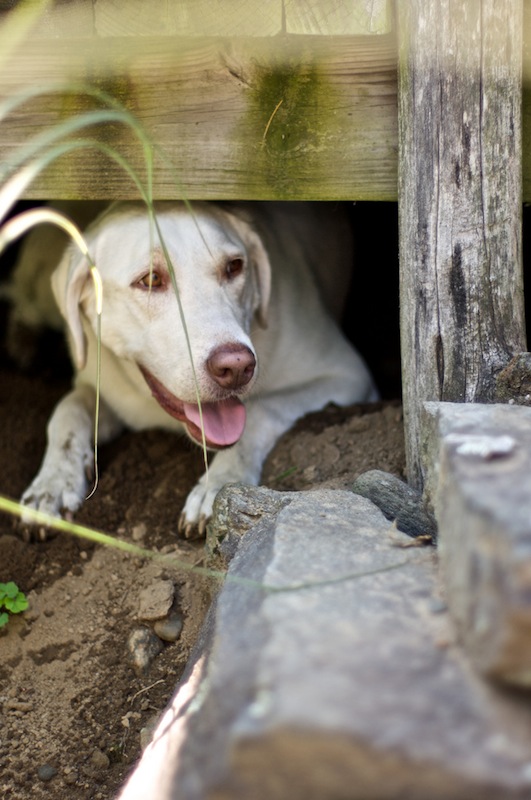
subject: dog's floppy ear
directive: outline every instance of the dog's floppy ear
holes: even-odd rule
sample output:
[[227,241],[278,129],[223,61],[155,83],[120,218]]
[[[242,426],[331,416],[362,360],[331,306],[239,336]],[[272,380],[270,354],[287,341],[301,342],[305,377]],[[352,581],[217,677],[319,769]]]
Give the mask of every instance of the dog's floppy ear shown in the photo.
[[61,261],[53,273],[51,281],[54,295],[60,311],[67,323],[71,341],[73,358],[78,371],[84,367],[86,360],[86,341],[81,318],[81,310],[80,306],[84,288],[90,280],[89,263],[86,257],[82,255],[74,245],[70,245],[66,250]]
[[256,307],[255,305],[257,319],[262,328],[266,328],[268,323],[268,314],[271,289],[271,267],[268,254],[260,236],[250,228],[248,228],[246,242],[253,270],[257,292]]
[[232,224],[242,239],[246,246],[251,265],[255,287],[254,309],[259,323],[264,329],[268,326],[268,313],[271,290],[271,266],[268,254],[261,237],[256,231],[251,217],[244,209],[229,204],[227,209],[232,217]]

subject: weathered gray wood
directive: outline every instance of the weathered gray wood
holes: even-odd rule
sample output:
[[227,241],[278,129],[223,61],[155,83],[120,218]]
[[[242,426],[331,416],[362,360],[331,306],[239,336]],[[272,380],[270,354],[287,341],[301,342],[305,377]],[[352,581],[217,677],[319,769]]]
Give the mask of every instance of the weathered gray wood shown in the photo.
[[523,152],[522,155],[523,187],[523,197],[525,202],[531,202],[531,0],[524,0],[523,43],[523,82],[522,115]]
[[423,400],[487,401],[493,398],[495,376],[518,351],[526,350],[521,259],[521,104],[522,0],[403,0],[399,1],[399,195],[400,215],[401,333],[408,474],[411,483],[420,488],[423,483],[419,458],[419,415]]
[[[137,116],[174,165],[156,158],[154,195],[161,199],[179,196],[208,199],[388,199],[394,195],[396,183],[396,72],[395,49],[393,37],[298,37],[226,39],[204,38],[145,37],[140,46],[134,37],[106,39],[35,41],[20,51],[0,72],[0,96],[44,81],[87,80],[111,93]],[[26,193],[26,197],[94,199],[138,196],[129,176],[96,150],[87,150],[52,167]],[[0,137],[3,161],[34,134],[94,105],[83,98],[54,95],[28,104],[2,122]],[[113,124],[83,132],[113,146],[143,173],[143,151],[132,133],[122,125]]]
[[286,33],[324,35],[355,35],[373,33],[389,33],[392,28],[392,15],[391,4],[386,0],[337,0],[284,0],[286,27]]
[[[40,38],[89,37],[94,35],[94,17],[93,0],[69,0],[69,2],[54,2],[42,3],[26,4],[26,12],[31,5],[32,24],[29,29],[32,36]],[[20,11],[22,4],[12,0],[5,4],[0,3],[0,26],[11,14],[11,10]],[[28,46],[26,42],[20,46]]]
[[135,37],[176,35],[183,36],[272,36],[281,33],[283,29],[282,0],[226,0],[215,2],[210,0],[130,0],[94,0],[96,32],[100,36],[137,36]]
[[[233,39],[234,57],[227,62],[235,80],[242,77],[239,94],[227,85],[223,62],[229,49],[227,42],[200,39],[193,18],[201,4],[196,0],[155,0],[165,13],[163,30],[156,38],[148,36],[154,24],[160,30],[155,4],[128,2],[121,17],[115,0],[74,0],[49,7],[35,30],[35,36],[19,48],[16,59],[3,67],[0,77],[0,96],[18,87],[68,77],[85,79],[105,86],[126,102],[148,125],[164,148],[168,143],[184,188],[190,197],[269,198],[279,195],[263,179],[266,166],[270,177],[283,171],[283,162],[288,162],[293,198],[340,197],[347,199],[397,200],[396,46],[394,36],[365,36],[362,40],[326,39],[330,52],[338,51],[337,68],[326,69],[328,101],[309,110],[305,104],[300,107],[310,129],[318,128],[318,143],[295,148],[278,158],[255,147],[256,133],[248,127],[255,110],[248,80],[253,53],[251,44],[245,57],[237,40]],[[134,189],[126,177],[92,152],[53,171],[27,192],[26,197],[130,197]],[[324,4],[314,0],[285,0],[285,29],[300,32],[306,24],[313,32],[338,29],[337,19],[348,19],[351,27],[363,8],[369,30],[379,28],[379,0],[337,0]],[[0,147],[5,155],[17,144],[84,104],[64,100],[27,109],[14,126],[12,119],[0,127]],[[321,59],[325,41],[302,37],[290,56],[286,36],[266,36],[272,30],[265,23],[256,42],[261,64],[281,63],[286,56],[302,75],[310,60]],[[531,0],[525,0],[524,39],[524,199],[531,202]],[[169,167],[158,162],[155,192],[159,197],[175,195],[175,184]],[[188,7],[187,38],[174,37],[176,25],[167,20],[168,11],[181,16]],[[299,121],[283,103],[273,120],[291,131]],[[128,153],[135,147],[115,128],[111,138]],[[224,4],[224,26],[239,3]],[[275,2],[259,3],[262,14],[278,7]],[[277,100],[260,122],[263,131],[276,106]],[[95,32],[96,21],[101,34],[116,34],[102,41]],[[186,103],[180,93],[186,84]],[[252,154],[242,161],[240,152]],[[331,136],[325,133],[333,121]],[[352,10],[345,18],[343,9]],[[109,139],[102,130],[100,138]]]
[[41,37],[56,37],[64,35],[113,37],[128,36],[232,36],[271,36],[283,33],[323,35],[360,35],[390,33],[392,26],[392,13],[390,0],[315,0],[224,0],[214,3],[209,0],[88,0],[70,0],[70,2],[56,4],[45,10],[35,32]]

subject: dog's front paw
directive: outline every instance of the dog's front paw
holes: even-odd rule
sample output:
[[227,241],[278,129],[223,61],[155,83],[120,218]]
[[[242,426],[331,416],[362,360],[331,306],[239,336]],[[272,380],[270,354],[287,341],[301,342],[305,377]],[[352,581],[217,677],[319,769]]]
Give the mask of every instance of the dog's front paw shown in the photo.
[[69,519],[80,507],[87,493],[88,481],[85,473],[75,474],[63,466],[51,471],[43,468],[23,494],[20,501],[27,511],[22,511],[21,517],[23,538],[27,541],[36,538],[43,540],[47,537],[48,531],[29,511],[35,510],[53,517]]
[[220,484],[210,479],[205,474],[192,490],[188,496],[179,520],[178,527],[179,534],[187,539],[202,538],[205,534],[206,526],[211,515],[214,501],[217,494],[224,484]]

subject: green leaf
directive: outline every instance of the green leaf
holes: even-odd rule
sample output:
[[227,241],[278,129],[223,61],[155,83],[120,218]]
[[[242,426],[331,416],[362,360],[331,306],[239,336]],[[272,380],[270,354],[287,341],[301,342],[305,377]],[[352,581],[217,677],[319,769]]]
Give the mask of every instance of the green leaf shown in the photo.
[[4,604],[8,611],[10,611],[13,613],[20,613],[26,610],[29,606],[29,602],[23,592],[18,592],[14,598],[10,598],[4,601]]
[[6,625],[7,625],[8,621],[9,621],[9,617],[7,613],[3,612],[4,613],[0,613],[0,629]]
[[0,606],[6,605],[6,599],[17,597],[16,596],[19,590],[17,585],[13,582],[6,583],[0,583]]

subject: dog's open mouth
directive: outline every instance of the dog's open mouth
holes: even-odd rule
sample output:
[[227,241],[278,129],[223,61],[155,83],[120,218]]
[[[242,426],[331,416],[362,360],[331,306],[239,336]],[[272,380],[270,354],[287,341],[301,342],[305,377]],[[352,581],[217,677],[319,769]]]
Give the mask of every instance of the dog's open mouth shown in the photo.
[[218,449],[233,445],[239,440],[244,430],[246,418],[246,411],[242,402],[237,397],[232,397],[216,402],[205,402],[201,404],[201,413],[198,405],[182,401],[166,389],[167,388],[144,367],[139,365],[140,370],[154,397],[162,408],[171,416],[184,423],[191,437],[201,444],[203,443],[201,419],[207,446]]

